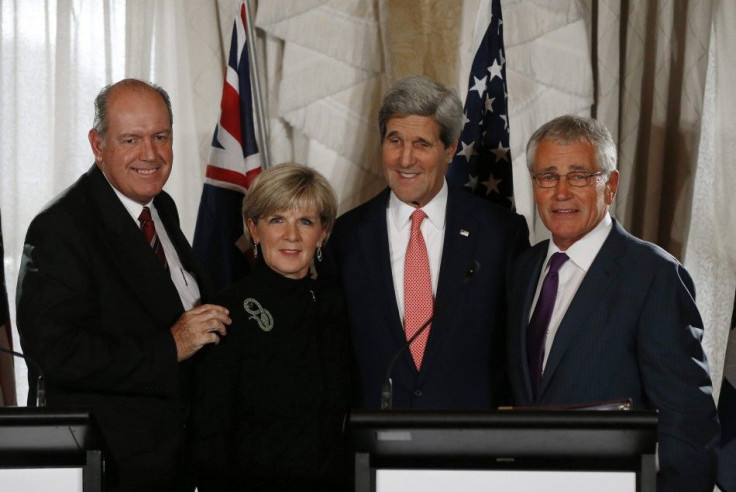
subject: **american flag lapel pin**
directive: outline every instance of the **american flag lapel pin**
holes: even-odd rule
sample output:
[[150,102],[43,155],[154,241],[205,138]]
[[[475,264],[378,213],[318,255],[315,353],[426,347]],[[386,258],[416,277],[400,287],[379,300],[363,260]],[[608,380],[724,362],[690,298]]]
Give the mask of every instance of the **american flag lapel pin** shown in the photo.
[[465,230],[466,229],[461,229],[460,231],[460,235],[465,237],[469,237],[470,234],[469,231]]

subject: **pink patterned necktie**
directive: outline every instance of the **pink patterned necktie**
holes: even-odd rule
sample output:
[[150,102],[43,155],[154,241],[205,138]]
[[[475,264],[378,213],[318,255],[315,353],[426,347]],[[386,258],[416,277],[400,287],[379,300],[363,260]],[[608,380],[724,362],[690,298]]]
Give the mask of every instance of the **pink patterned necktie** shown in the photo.
[[[431,318],[433,311],[433,296],[427,249],[420,227],[422,222],[426,215],[422,210],[418,209],[412,213],[411,233],[406,252],[404,278],[405,326],[405,334],[407,340],[411,338],[427,320]],[[431,326],[428,326],[420,336],[412,343],[410,348],[417,370],[420,370]]]
[[162,246],[155,229],[155,225],[148,207],[144,207],[138,219],[140,223],[140,227],[148,244],[153,250],[157,258],[167,271],[168,267],[166,257]]

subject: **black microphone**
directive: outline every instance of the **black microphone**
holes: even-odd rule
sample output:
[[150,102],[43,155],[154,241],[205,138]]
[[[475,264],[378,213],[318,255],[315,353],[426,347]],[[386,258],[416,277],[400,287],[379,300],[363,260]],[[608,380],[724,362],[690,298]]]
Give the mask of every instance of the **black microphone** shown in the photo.
[[381,410],[392,410],[392,381],[390,376],[393,366],[403,352],[407,350],[411,345],[431,324],[438,314],[442,313],[455,298],[463,288],[471,277],[473,277],[480,270],[480,263],[476,260],[472,260],[466,269],[463,279],[459,286],[446,299],[444,303],[435,310],[433,314],[416,332],[413,336],[408,339],[405,343],[395,354],[389,363],[384,382],[381,388]]
[[22,359],[36,371],[38,375],[36,382],[36,391],[35,408],[46,407],[46,394],[45,379],[42,371],[39,365],[33,360],[21,353],[0,347],[0,352],[12,355]]

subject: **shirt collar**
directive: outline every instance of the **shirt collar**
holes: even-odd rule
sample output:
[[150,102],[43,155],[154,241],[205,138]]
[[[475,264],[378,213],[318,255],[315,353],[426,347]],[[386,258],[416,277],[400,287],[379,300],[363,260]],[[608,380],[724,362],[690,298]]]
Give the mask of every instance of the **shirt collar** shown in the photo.
[[[574,243],[565,251],[564,251],[573,263],[587,273],[592,263],[602,247],[612,228],[612,219],[608,211],[603,218],[596,226],[596,227]],[[555,253],[561,251],[550,238],[548,250],[544,265],[547,265],[550,257]]]
[[[153,199],[145,205],[141,205],[141,204],[131,199],[122,193],[114,186],[108,181],[108,182],[118,198],[122,204],[131,216],[137,225],[140,223],[138,219],[144,207],[148,207],[151,209],[156,209],[153,205]],[[103,175],[107,180],[107,177],[103,171]]]
[[[437,229],[443,229],[445,225],[447,200],[448,196],[448,187],[446,181],[443,181],[443,185],[440,191],[433,197],[431,201],[421,208],[425,213],[430,223]],[[411,222],[411,214],[417,209],[401,201],[392,190],[391,190],[389,204],[389,211],[393,216],[394,221],[398,228],[402,229],[409,226]]]

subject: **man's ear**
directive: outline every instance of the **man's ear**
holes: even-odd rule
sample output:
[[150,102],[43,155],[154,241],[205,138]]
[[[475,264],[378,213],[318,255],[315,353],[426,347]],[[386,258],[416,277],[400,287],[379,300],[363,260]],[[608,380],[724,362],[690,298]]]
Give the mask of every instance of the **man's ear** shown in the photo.
[[608,179],[605,186],[605,197],[604,197],[606,205],[611,205],[616,194],[619,182],[619,173],[616,169],[609,174]]
[[97,130],[93,128],[88,133],[88,138],[92,150],[94,155],[97,162],[100,162],[102,158],[102,153],[104,142],[103,138]]
[[445,155],[448,164],[451,162],[456,152],[458,144],[458,140],[455,140],[452,144],[447,147],[446,146]]

